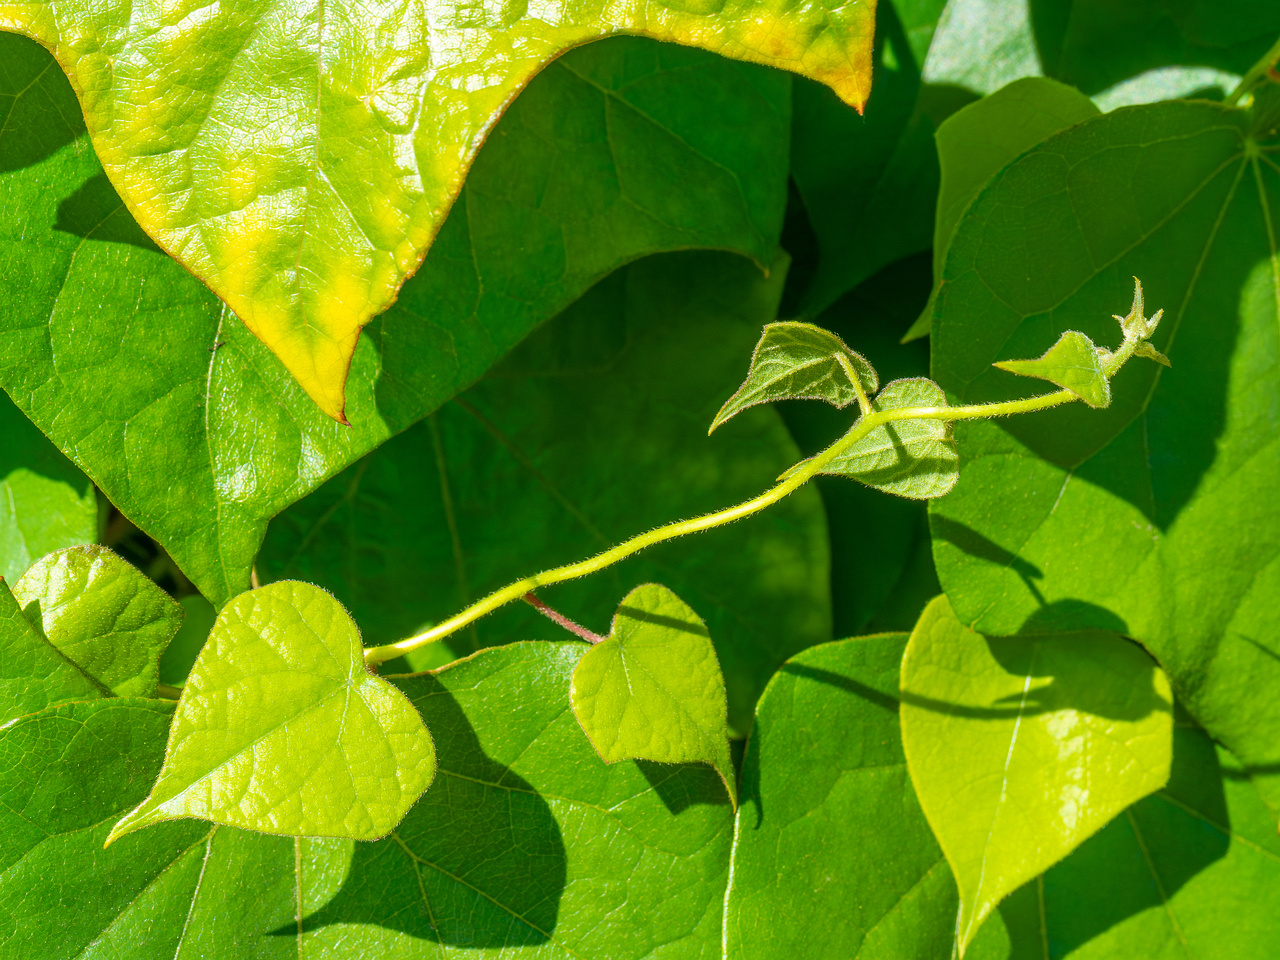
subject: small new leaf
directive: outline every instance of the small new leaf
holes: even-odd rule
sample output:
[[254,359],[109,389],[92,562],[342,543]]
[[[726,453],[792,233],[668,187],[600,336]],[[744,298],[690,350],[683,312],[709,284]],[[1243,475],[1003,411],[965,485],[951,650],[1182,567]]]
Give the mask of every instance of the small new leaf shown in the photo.
[[868,361],[852,350],[835,334],[811,324],[791,321],[767,324],[754,351],[748,376],[740,388],[722,407],[712,422],[709,433],[740,412],[754,405],[784,399],[820,399],[842,409],[858,400],[870,398],[878,388],[878,376]]
[[1135,289],[1133,300],[1129,314],[1123,317],[1117,315],[1113,316],[1120,324],[1126,340],[1147,340],[1154,332],[1163,316],[1163,309],[1158,310],[1151,318],[1145,318],[1144,294],[1140,280],[1134,276]]
[[48,641],[89,676],[118,696],[154,696],[160,657],[183,622],[183,607],[141,572],[107,548],[89,544],[56,551],[38,560],[16,583],[12,592],[30,622]]
[[[1019,375],[1047,380],[1076,394],[1091,407],[1102,408],[1109,406],[1111,399],[1110,387],[1098,349],[1085,334],[1075,331],[1067,331],[1041,358],[1032,360],[1002,361],[993,364],[998,368]],[[1141,293],[1139,288],[1137,309],[1141,308]]]
[[670,763],[708,763],[720,776],[735,807],[738,799],[728,741],[726,687],[715,650],[703,621],[671,591],[659,585],[649,584],[635,588],[623,601],[615,616],[609,637],[587,650],[575,670],[571,684],[571,702],[576,717],[600,757],[607,763],[635,758]]
[[[876,489],[911,499],[932,499],[946,495],[957,483],[959,462],[950,422],[934,419],[906,419],[881,425],[825,466],[821,473],[848,476]],[[945,394],[938,385],[925,378],[910,378],[889,383],[872,404],[873,411],[880,411],[913,407],[932,408],[947,406]]]
[[340,604],[319,587],[285,580],[238,596],[224,607],[188,678],[172,725],[164,765],[150,796],[116,824],[107,842],[150,824],[189,816],[270,834],[375,839],[390,832],[431,783],[435,768],[434,744],[420,716],[403,694],[365,669],[358,630]]

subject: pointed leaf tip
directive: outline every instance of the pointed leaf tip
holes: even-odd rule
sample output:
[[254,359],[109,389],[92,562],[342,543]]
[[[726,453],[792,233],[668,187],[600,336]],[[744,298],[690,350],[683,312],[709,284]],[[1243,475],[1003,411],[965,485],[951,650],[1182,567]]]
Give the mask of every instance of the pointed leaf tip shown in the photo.
[[[1097,348],[1087,336],[1077,331],[1066,331],[1054,345],[1048,349],[1042,357],[1032,360],[1002,361],[992,364],[997,368],[1022,376],[1044,379],[1074,393],[1095,409],[1109,406],[1111,399],[1110,384],[1105,374]],[[1140,289],[1136,297],[1140,304],[1141,296]]]
[[753,354],[747,378],[735,394],[729,398],[714,418],[708,433],[747,408],[763,403],[788,399],[822,399],[840,409],[858,401],[860,391],[865,398],[874,395],[879,386],[877,373],[867,360],[849,348],[836,334],[809,323],[786,321],[767,324]]
[[270,834],[375,839],[389,833],[432,782],[435,768],[434,745],[421,717],[401,691],[366,671],[358,630],[342,606],[318,586],[283,580],[238,596],[224,607],[186,682],[172,725],[163,768],[148,798],[116,824],[107,842],[153,823],[189,816]]
[[609,637],[587,650],[573,673],[570,698],[576,718],[599,755],[607,764],[634,758],[667,763],[707,763],[719,774],[735,808],[738,798],[728,739],[726,687],[715,649],[703,621],[671,591],[659,585],[645,584],[630,592],[617,610]]

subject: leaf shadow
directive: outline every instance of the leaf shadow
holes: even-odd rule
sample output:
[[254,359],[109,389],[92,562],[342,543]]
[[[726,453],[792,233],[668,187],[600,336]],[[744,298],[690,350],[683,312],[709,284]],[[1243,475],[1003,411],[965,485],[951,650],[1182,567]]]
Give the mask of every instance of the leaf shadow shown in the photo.
[[[16,34],[0,32],[0,62],[7,68],[0,80],[0,175],[38,164],[84,134],[85,128],[79,106],[68,80],[53,56],[35,41]],[[48,122],[51,113],[65,121],[61,124]]]
[[1044,597],[1033,580],[1043,580],[1044,574],[1038,567],[997,544],[977,531],[962,523],[931,510],[928,523],[933,540],[948,543],[970,556],[1010,569],[1022,579],[1027,588],[1041,606],[1045,604]]
[[[545,799],[524,780],[486,754],[459,704],[442,685],[413,698],[436,739],[438,764],[435,782],[391,836],[372,844],[356,844],[345,881],[329,902],[302,920],[303,931],[339,924],[371,924],[444,945],[503,949],[544,944],[553,938],[567,873],[566,851],[560,830]],[[297,934],[296,925],[275,931],[281,936]]]
[[672,764],[637,759],[635,763],[671,815],[676,816],[692,806],[727,806],[730,801],[722,781],[710,766],[703,764]]
[[106,176],[100,173],[90,178],[71,195],[59,203],[54,230],[93,240],[131,245],[152,252],[160,253],[160,249],[135,221]]

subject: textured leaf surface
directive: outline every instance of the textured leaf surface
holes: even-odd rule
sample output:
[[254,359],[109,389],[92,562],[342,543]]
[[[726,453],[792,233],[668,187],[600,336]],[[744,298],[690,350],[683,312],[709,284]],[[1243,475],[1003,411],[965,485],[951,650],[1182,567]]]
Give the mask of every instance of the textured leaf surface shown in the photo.
[[1093,408],[1104,408],[1109,405],[1111,397],[1110,384],[1103,370],[1095,345],[1087,336],[1076,331],[1067,331],[1039,359],[998,361],[993,366],[1017,375],[1047,380],[1074,393]]
[[187,681],[172,727],[163,770],[147,799],[115,825],[111,839],[162,821],[190,816],[273,834],[374,838],[387,835],[428,786],[434,773],[434,747],[421,718],[400,693],[365,669],[358,630],[334,598],[312,585],[285,581],[240,596],[224,607]]
[[[705,430],[765,323],[773,317],[785,270],[780,262],[767,280],[741,258],[705,252],[648,259],[612,276],[517,350],[487,379],[431,419],[388,444],[273,522],[258,565],[266,579],[293,577],[321,584],[349,606],[371,644],[400,640],[425,623],[439,622],[479,597],[541,568],[580,560],[659,524],[725,507],[762,492],[800,455],[774,410],[751,410],[709,438]],[[727,680],[731,728],[745,735],[756,697],[778,665],[796,651],[830,639],[827,535],[820,501],[813,490],[802,490],[756,518],[654,548],[615,567],[542,593],[548,604],[592,630],[604,633],[621,597],[640,583],[661,581],[704,616]],[[448,639],[457,653],[516,640],[564,637],[563,631],[524,604],[512,604]]]
[[864,397],[873,395],[878,388],[877,373],[863,357],[851,349],[832,332],[812,324],[797,322],[780,322],[767,324],[753,354],[747,378],[735,394],[726,401],[711,424],[711,431],[745,409],[763,403],[789,399],[821,399],[838,408],[843,408],[857,401],[860,389]]
[[671,763],[708,763],[718,772],[733,804],[737,802],[736,774],[729,751],[725,683],[714,648],[702,619],[668,589],[649,583],[630,592],[617,610],[609,636],[585,651],[572,677],[571,698],[574,714],[605,763],[634,759]]
[[347,429],[323,416],[272,356],[205,288],[154,246],[125,212],[88,146],[72,91],[48,53],[21,37],[0,33],[0,97],[12,97],[0,135],[0,384],[127,516],[159,541],[215,605],[249,588],[249,571],[269,518],[469,384],[537,324],[558,312],[616,266],[657,250],[705,246],[740,251],[765,264],[774,256],[785,198],[789,85],[787,76],[682,47],[620,37],[571,52],[544,70],[495,127],[426,263],[359,343],[348,382]]
[[113,698],[48,708],[0,731],[0,917],[0,959],[25,960],[36,955],[51,960],[188,960],[213,957],[297,958],[297,945],[289,938],[269,936],[269,932],[296,920],[293,842],[199,823],[166,824],[102,847],[112,823],[144,796],[161,765],[165,733],[174,708],[171,702]]
[[105,547],[90,545],[64,549],[39,559],[14,586],[13,594],[28,619],[54,647],[105,688],[120,696],[153,696],[161,655],[183,622],[183,608],[134,567]]
[[247,3],[204,9],[198,16],[180,7],[137,22],[126,5],[7,0],[0,8],[0,28],[27,34],[50,48],[80,94],[88,129],[108,176],[151,237],[205,282],[281,360],[326,414],[344,421],[346,378],[360,328],[391,303],[405,278],[419,266],[479,148],[502,111],[532,76],[569,48],[616,33],[637,33],[801,72],[830,83],[848,103],[861,107],[869,89],[874,2],[792,5],[750,0],[705,9],[646,3],[620,8],[586,0],[548,11],[425,8],[412,4]]
[[104,695],[104,691],[40,635],[27,620],[5,582],[0,579],[0,727],[14,719],[66,701],[95,699]]
[[[959,462],[950,422],[931,419],[909,419],[880,425],[825,466],[824,473],[851,477],[879,490],[914,499],[929,499],[945,496],[958,481]],[[872,402],[873,410],[946,407],[946,398],[940,386],[925,378],[912,378],[889,383]]]
[[908,766],[923,809],[953,869],[961,895],[957,932],[962,953],[985,918],[1006,895],[1066,855],[1131,803],[1164,786],[1169,777],[1172,747],[1172,703],[1167,679],[1140,647],[1104,632],[988,639],[961,625],[944,596],[929,604],[912,634],[902,664],[902,735]]
[[48,553],[66,547],[91,542],[96,538],[97,506],[93,485],[17,408],[0,390],[0,577],[15,582],[35,560]]
[[1280,845],[1271,814],[1238,761],[1195,726],[1177,729],[1173,773],[1169,786],[1130,808],[1056,867],[1009,898],[1001,909],[1002,930],[991,920],[993,948],[983,960],[1129,960],[1133,958],[1220,958],[1232,960],[1265,956],[1280,939]]
[[[1032,616],[1071,630],[1098,626],[1137,638],[1168,671],[1180,699],[1204,727],[1253,769],[1280,761],[1280,615],[1273,600],[1280,588],[1280,518],[1272,492],[1280,480],[1280,276],[1275,237],[1280,177],[1271,153],[1254,151],[1246,113],[1206,104],[1176,103],[1123,110],[1088,121],[1045,142],[1002,172],[968,211],[951,243],[933,338],[934,376],[958,401],[979,402],[1013,396],[1018,382],[986,365],[1005,356],[1035,356],[1068,327],[1103,345],[1117,343],[1114,315],[1127,305],[1132,275],[1142,277],[1148,306],[1168,308],[1152,343],[1171,357],[1172,369],[1145,362],[1129,363],[1112,382],[1112,407],[1098,412],[1079,405],[1001,422],[967,425],[955,431],[966,475],[955,494],[931,509],[939,576],[961,619],[990,635],[1012,635]],[[1040,244],[1016,239],[1031,209],[1046,231]],[[1280,791],[1259,778],[1280,810]]]
[[726,903],[726,956],[743,960],[841,960],[855,957],[861,960],[945,960],[951,956],[957,906],[955,884],[916,799],[903,755],[898,720],[898,674],[907,634],[888,634],[826,644],[801,653],[783,665],[762,696],[743,764],[742,801],[737,820],[731,884]]

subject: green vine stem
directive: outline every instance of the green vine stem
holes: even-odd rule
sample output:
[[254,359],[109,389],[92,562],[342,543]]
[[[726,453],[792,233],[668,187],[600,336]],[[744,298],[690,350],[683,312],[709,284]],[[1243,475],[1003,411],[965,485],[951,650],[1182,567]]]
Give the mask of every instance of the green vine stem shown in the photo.
[[[652,545],[718,527],[754,515],[789,495],[823,470],[826,465],[879,426],[897,421],[916,419],[954,420],[991,418],[1046,409],[1080,399],[1076,393],[1066,389],[1026,399],[978,405],[901,408],[871,412],[861,417],[847,434],[824,451],[800,465],[776,485],[757,496],[732,507],[692,519],[673,522],[631,538],[591,558],[531,575],[489,594],[456,615],[420,633],[395,643],[369,648],[365,651],[365,664],[373,666],[445,638],[504,605],[523,598],[538,588],[583,577],[611,566]],[[1106,364],[1110,376],[1134,353],[1128,342],[1109,357],[1114,361]]]
[[1227,105],[1235,105],[1258,84],[1260,80],[1270,72],[1280,61],[1280,37],[1267,52],[1245,75],[1226,101]]

